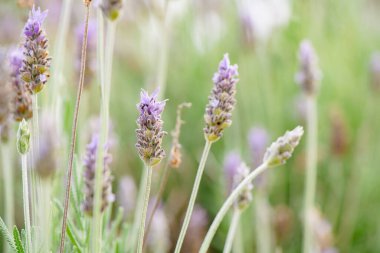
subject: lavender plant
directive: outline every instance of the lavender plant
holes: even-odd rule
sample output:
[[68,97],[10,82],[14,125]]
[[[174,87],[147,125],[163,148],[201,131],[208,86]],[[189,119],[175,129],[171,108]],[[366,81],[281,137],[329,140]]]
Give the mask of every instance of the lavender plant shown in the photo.
[[152,167],[161,162],[165,155],[165,152],[162,147],[162,140],[166,132],[163,131],[162,126],[163,122],[161,119],[161,115],[167,101],[157,101],[158,89],[150,95],[142,89],[140,102],[137,106],[140,114],[137,121],[138,127],[136,131],[137,139],[136,147],[139,155],[145,166],[145,170],[147,170],[147,180],[145,183],[146,187],[144,195],[144,205],[141,214],[141,221],[137,251],[138,253],[142,252],[143,246],[145,223],[148,202],[149,200],[150,188],[152,173]]
[[175,253],[179,253],[181,249],[191,217],[198,191],[206,161],[212,144],[221,138],[225,129],[229,127],[232,123],[232,112],[234,108],[235,102],[236,85],[238,81],[237,77],[238,73],[238,65],[231,65],[228,54],[225,54],[221,62],[220,61],[218,72],[215,73],[213,78],[214,86],[209,97],[209,102],[206,107],[206,111],[204,117],[206,125],[204,129],[204,135],[206,142],[200,163],[198,168],[196,177],[183,224],[180,233],[175,250]]
[[313,47],[309,41],[305,40],[300,44],[299,55],[300,68],[298,73],[296,75],[296,81],[300,86],[306,98],[306,128],[308,132],[307,143],[306,174],[306,178],[304,202],[304,239],[303,252],[305,253],[310,252],[313,242],[311,231],[311,225],[309,217],[310,210],[312,210],[315,201],[315,197],[317,174],[317,135],[318,137],[317,128],[318,128],[316,98],[318,93],[320,78],[321,80],[321,72],[318,66],[318,59]]

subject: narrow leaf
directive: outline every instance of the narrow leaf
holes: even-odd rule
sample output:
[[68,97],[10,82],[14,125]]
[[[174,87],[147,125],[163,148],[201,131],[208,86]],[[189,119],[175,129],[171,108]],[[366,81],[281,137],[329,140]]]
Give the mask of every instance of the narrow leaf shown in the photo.
[[16,251],[16,247],[13,239],[12,236],[8,230],[6,225],[2,219],[0,217],[0,232],[5,239],[14,251]]
[[19,231],[16,226],[14,226],[13,231],[13,235],[15,244],[16,252],[19,253],[25,253],[24,247],[22,243]]

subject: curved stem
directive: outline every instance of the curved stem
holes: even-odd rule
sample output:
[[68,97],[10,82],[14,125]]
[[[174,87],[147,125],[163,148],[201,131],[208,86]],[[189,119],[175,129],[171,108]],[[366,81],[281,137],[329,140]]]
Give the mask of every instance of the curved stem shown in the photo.
[[30,202],[29,201],[28,176],[27,159],[27,155],[25,154],[26,155],[21,155],[22,165],[22,174],[23,194],[24,215],[25,226],[26,232],[26,252],[30,253],[32,248],[31,237],[31,232],[30,215],[29,206]]
[[150,191],[151,182],[152,174],[152,168],[146,165],[145,170],[149,170],[147,172],[148,176],[147,177],[145,195],[144,200],[144,204],[141,216],[141,221],[139,233],[139,237],[137,251],[139,253],[141,253],[143,248],[144,235],[145,227],[145,223],[147,210],[149,201]]
[[199,187],[203,173],[206,161],[212,144],[210,141],[206,140],[205,146],[199,166],[197,172],[193,188],[191,195],[186,213],[184,220],[176,246],[175,251],[175,253],[180,253],[181,248],[189,225],[193,210]]
[[73,161],[75,146],[77,130],[77,126],[79,109],[81,96],[83,89],[84,78],[86,63],[85,59],[86,59],[88,27],[89,16],[90,12],[90,1],[86,1],[85,6],[86,10],[85,19],[85,28],[83,42],[82,46],[81,61],[81,65],[80,78],[78,88],[75,108],[73,121],[72,132],[71,144],[70,148],[69,161],[67,173],[65,195],[64,211],[60,242],[60,248],[59,252],[62,253],[64,252],[64,244],[66,232],[67,220],[68,211],[70,195],[71,181],[72,171],[73,165]]
[[236,231],[239,223],[241,211],[237,208],[235,208],[228,233],[223,253],[230,253],[232,248],[233,243],[235,238]]
[[239,195],[244,189],[249,184],[260,174],[268,168],[268,164],[264,163],[257,168],[251,172],[250,173],[233,191],[224,203],[218,212],[212,224],[209,229],[203,242],[200,249],[199,253],[206,253],[216,232],[224,217],[230,208],[234,203],[238,197]]
[[306,182],[304,200],[304,233],[303,252],[308,253],[312,251],[313,244],[312,231],[312,226],[310,218],[310,213],[314,205],[315,200],[315,196],[317,175],[317,111],[315,97],[313,96],[307,96],[307,123],[306,121],[308,134],[307,139],[307,150],[306,173]]
[[[4,188],[5,210],[5,222],[9,230],[13,229],[14,221],[14,179],[13,170],[11,166],[12,157],[11,150],[8,143],[2,143],[1,146],[1,157],[3,166],[2,168],[3,172],[4,184]],[[9,252],[10,248],[8,244],[5,244],[5,252]]]
[[145,243],[147,239],[150,229],[154,215],[158,207],[163,194],[166,187],[167,182],[169,177],[169,159],[168,159],[164,167],[164,169],[160,184],[159,190],[157,194],[153,208],[149,217],[148,222],[146,228],[144,242]]

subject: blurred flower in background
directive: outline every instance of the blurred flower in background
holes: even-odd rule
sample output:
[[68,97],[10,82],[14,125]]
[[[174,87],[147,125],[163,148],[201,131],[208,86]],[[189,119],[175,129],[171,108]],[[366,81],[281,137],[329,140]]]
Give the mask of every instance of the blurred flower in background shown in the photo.
[[124,214],[124,219],[129,219],[133,217],[133,212],[135,208],[136,204],[136,200],[137,192],[136,185],[133,178],[129,176],[124,176],[119,180],[119,184],[117,194],[117,201],[122,208],[123,208]]

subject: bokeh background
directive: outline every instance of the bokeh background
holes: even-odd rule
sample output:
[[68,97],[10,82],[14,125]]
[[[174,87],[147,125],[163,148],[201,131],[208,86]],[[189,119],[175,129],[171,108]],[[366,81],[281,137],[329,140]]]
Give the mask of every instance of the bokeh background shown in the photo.
[[[215,0],[176,0],[160,1],[125,0],[122,15],[117,22],[110,111],[115,141],[112,167],[114,191],[119,198],[114,205],[124,204],[133,206],[134,192],[127,187],[118,187],[127,175],[138,185],[142,169],[142,164],[135,149],[136,109],[141,88],[152,91],[162,77],[166,86],[163,97],[168,99],[164,115],[164,129],[170,133],[175,125],[177,106],[183,102],[192,102],[192,108],[183,110],[182,118],[186,123],[182,126],[180,138],[183,160],[179,169],[171,169],[168,186],[163,197],[162,232],[157,231],[170,248],[175,245],[204,144],[203,129],[204,125],[203,114],[212,85],[212,77],[224,53],[229,53],[231,62],[239,65],[239,82],[237,88],[237,105],[233,114],[233,124],[212,148],[206,167],[197,201],[199,214],[185,245],[184,252],[196,252],[204,234],[226,196],[227,189],[223,166],[226,155],[231,151],[237,151],[249,166],[253,163],[248,141],[248,133],[252,127],[263,127],[269,134],[271,141],[297,125],[304,125],[305,108],[300,88],[295,82],[295,74],[298,69],[298,50],[301,40],[308,39],[312,42],[319,57],[319,64],[323,75],[317,99],[318,109],[318,160],[317,207],[323,218],[322,235],[335,237],[328,241],[340,252],[380,252],[380,220],[378,216],[380,208],[379,171],[380,155],[380,115],[378,111],[380,104],[380,61],[373,63],[375,52],[380,49],[380,1],[376,0],[267,0],[237,1]],[[302,245],[302,218],[305,169],[305,142],[304,139],[287,165],[269,171],[264,192],[271,221],[270,227],[273,243],[286,252],[300,252]],[[76,34],[76,28],[83,20],[84,9],[81,1],[73,1],[69,31],[63,52],[54,52],[62,1],[50,0],[35,0],[39,7],[50,9],[45,25],[52,55],[64,57],[63,85],[60,91],[64,106],[62,122],[65,136],[59,137],[62,147],[59,156],[59,168],[56,174],[56,199],[63,201],[64,174],[67,162],[67,151],[78,76],[77,72],[79,43]],[[31,2],[2,0],[0,4],[0,46],[6,48],[20,44],[20,36]],[[83,157],[91,130],[90,123],[100,112],[100,88],[96,76],[96,65],[92,70],[94,77],[86,84],[79,123],[79,134],[77,150],[79,159]],[[256,201],[243,214],[238,234],[245,252],[257,252],[257,236],[263,228],[258,227]],[[21,179],[18,163],[13,159],[17,182],[16,187],[17,224],[23,226],[22,214]],[[230,221],[226,218],[214,239],[211,252],[222,252]],[[41,108],[48,103],[54,83],[50,81],[41,95]],[[154,172],[152,195],[157,192],[164,161]],[[165,150],[169,153],[172,139],[169,133],[164,142]],[[0,214],[4,210],[0,200]],[[94,52],[88,57],[96,57]],[[4,192],[0,186],[1,197]]]

